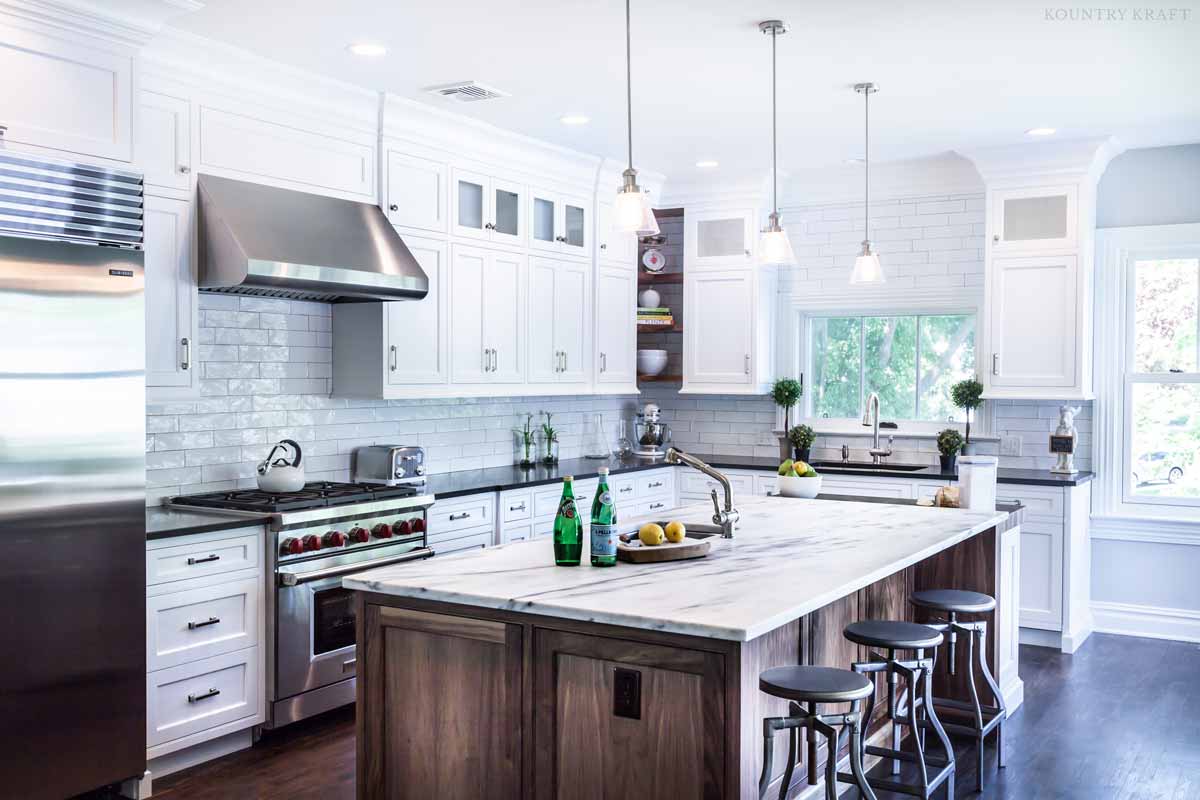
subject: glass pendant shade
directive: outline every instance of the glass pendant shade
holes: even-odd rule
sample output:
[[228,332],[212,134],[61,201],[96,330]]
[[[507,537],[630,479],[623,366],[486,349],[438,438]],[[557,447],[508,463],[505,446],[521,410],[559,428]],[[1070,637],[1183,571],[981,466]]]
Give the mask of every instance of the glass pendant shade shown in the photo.
[[855,261],[850,281],[851,284],[872,284],[885,283],[886,279],[877,255],[871,250],[869,242],[864,242],[863,250]]
[[628,233],[634,233],[641,236],[659,234],[659,227],[646,194],[639,189],[630,190],[625,189],[617,193],[614,206],[615,226],[619,232]]
[[759,252],[760,262],[764,265],[789,265],[795,263],[795,256],[786,231],[776,226],[769,226],[762,231],[759,244]]

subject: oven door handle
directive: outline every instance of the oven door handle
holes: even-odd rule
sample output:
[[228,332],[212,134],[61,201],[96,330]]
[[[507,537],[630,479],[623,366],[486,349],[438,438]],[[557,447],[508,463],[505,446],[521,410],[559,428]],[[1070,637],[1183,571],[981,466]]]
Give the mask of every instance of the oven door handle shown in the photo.
[[422,559],[434,556],[435,552],[429,548],[420,548],[397,556],[307,572],[300,573],[285,571],[278,571],[278,585],[285,587],[291,587],[315,581],[332,578],[413,560]]

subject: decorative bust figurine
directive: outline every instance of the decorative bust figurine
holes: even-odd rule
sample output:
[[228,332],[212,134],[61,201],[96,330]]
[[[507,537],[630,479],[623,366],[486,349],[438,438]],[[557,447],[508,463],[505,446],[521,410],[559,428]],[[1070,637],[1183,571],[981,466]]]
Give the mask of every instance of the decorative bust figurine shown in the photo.
[[1081,407],[1073,407],[1063,404],[1060,408],[1060,418],[1056,429],[1050,437],[1050,453],[1057,455],[1057,462],[1050,472],[1064,474],[1073,474],[1078,472],[1074,465],[1074,451],[1077,438],[1077,431],[1074,424],[1074,416],[1080,412]]

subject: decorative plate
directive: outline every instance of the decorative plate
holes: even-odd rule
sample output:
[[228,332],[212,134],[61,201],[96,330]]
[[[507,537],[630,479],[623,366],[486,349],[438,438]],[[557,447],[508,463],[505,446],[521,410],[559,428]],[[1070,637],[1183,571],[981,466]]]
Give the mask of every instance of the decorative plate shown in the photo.
[[643,253],[642,260],[643,265],[648,272],[656,274],[662,272],[666,265],[666,260],[661,251],[656,248],[649,248]]

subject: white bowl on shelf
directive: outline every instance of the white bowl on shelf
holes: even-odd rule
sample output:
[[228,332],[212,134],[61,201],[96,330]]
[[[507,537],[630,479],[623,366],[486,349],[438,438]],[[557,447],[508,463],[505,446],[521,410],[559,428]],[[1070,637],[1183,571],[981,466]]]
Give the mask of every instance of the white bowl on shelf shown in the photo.
[[779,494],[784,497],[809,499],[817,497],[820,492],[822,481],[822,476],[818,475],[813,477],[778,476],[776,487]]
[[668,360],[668,351],[660,349],[638,349],[636,357],[637,374],[649,376],[657,376],[666,368]]

